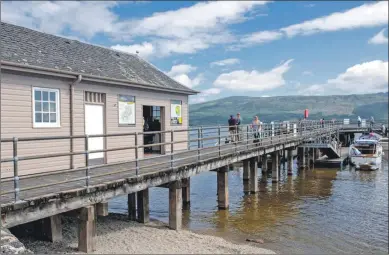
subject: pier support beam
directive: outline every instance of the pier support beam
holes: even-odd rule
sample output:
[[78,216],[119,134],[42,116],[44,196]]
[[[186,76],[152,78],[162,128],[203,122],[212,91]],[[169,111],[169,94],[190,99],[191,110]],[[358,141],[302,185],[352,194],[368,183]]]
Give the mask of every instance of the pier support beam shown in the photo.
[[298,147],[298,165],[300,169],[303,169],[305,166],[305,157],[304,148],[302,147]]
[[278,171],[279,165],[279,153],[280,152],[276,151],[272,153],[272,182],[275,183],[279,181],[279,169]]
[[149,221],[149,190],[147,187],[147,189],[140,191],[137,192],[137,207],[138,219],[137,217],[138,222],[143,223],[148,223]]
[[61,218],[62,218],[61,214],[57,214],[59,215],[56,215],[39,220],[34,224],[34,233],[35,231],[37,237],[42,240],[46,240],[52,242],[58,242],[62,240],[62,225]]
[[102,203],[97,203],[96,206],[97,216],[108,216],[109,212],[108,214],[108,202],[100,202]]
[[182,196],[183,208],[185,209],[189,208],[190,204],[190,178],[184,178],[186,179],[182,179]]
[[250,192],[253,193],[257,193],[258,191],[258,167],[256,158],[251,158],[250,161]]
[[175,181],[169,184],[169,228],[175,230],[180,230],[182,227],[182,185],[181,181]]
[[217,174],[217,184],[218,204],[218,208],[221,209],[228,209],[229,207],[229,202],[228,183],[228,169],[226,166],[218,169]]
[[96,250],[96,228],[95,213],[94,211],[95,207],[93,206],[86,206],[88,207],[81,208],[80,211],[79,219],[78,240],[78,250],[82,252],[89,253],[90,253]]
[[249,160],[244,160],[243,163],[243,190],[245,194],[249,194],[250,190],[250,175]]
[[137,193],[131,193],[129,194],[128,195],[128,219],[131,221],[135,221],[137,220],[136,215],[136,197]]
[[262,166],[261,171],[262,169],[262,174],[266,174],[268,169],[268,165],[267,154],[263,154],[265,155],[262,155]]
[[293,150],[291,149],[290,148],[287,152],[287,170],[288,175],[292,175],[293,173]]

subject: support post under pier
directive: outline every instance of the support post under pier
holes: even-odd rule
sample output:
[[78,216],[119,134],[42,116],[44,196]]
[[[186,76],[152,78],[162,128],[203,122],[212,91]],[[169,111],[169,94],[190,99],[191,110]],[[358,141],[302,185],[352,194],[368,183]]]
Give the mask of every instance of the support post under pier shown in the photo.
[[136,203],[137,205],[136,197],[137,193],[131,193],[129,194],[128,195],[128,219],[131,221],[135,221],[137,220],[136,215]]
[[293,150],[291,149],[290,148],[287,152],[287,167],[288,175],[292,175],[293,173]]
[[250,181],[249,179],[250,175],[249,160],[244,160],[243,163],[243,190],[245,194],[248,194],[250,191]]
[[257,193],[258,191],[258,170],[257,159],[255,158],[251,158],[250,161],[250,192],[253,193]]
[[138,219],[137,217],[138,222],[143,223],[148,223],[149,221],[149,190],[147,187],[147,189],[140,191],[137,192],[137,207]]
[[278,151],[276,151],[272,153],[272,182],[275,183],[279,181],[279,170],[278,172],[279,164],[279,157],[278,159],[279,154]]
[[89,253],[90,253],[96,250],[96,230],[95,211],[94,213],[95,207],[93,206],[86,206],[88,207],[81,208],[80,211],[79,219],[78,240],[78,250],[82,252]]
[[190,204],[190,178],[188,177],[189,178],[182,179],[182,194],[183,208],[185,209],[189,208]]
[[226,166],[219,168],[217,172],[217,184],[218,204],[218,208],[221,209],[228,209],[229,207],[229,202],[228,183],[228,168],[229,167]]
[[169,228],[173,229],[174,230],[180,230],[182,227],[182,185],[181,181],[175,181],[169,184]]
[[302,169],[306,166],[304,165],[305,163],[305,157],[304,148],[302,147],[298,147],[298,165],[300,169]]

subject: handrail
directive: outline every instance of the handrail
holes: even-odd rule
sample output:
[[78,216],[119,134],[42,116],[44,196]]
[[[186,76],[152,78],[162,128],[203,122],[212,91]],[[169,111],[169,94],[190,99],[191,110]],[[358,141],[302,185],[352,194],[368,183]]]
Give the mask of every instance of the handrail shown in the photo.
[[[29,137],[13,138],[1,139],[1,142],[13,142],[13,158],[2,158],[0,162],[13,162],[14,176],[7,178],[2,178],[1,182],[14,181],[14,187],[12,191],[1,192],[1,197],[7,194],[14,193],[15,202],[20,201],[20,192],[33,189],[35,187],[20,187],[20,180],[25,180],[40,177],[44,183],[44,178],[48,176],[64,174],[69,174],[76,172],[85,171],[84,177],[76,177],[77,181],[84,181],[88,192],[91,180],[98,177],[133,171],[136,170],[135,177],[144,174],[142,170],[163,164],[169,164],[169,170],[183,165],[176,165],[180,162],[185,165],[185,160],[191,160],[192,163],[198,163],[204,161],[206,157],[214,154],[218,157],[223,156],[230,151],[234,153],[245,151],[257,150],[262,147],[280,144],[290,141],[302,141],[307,138],[336,130],[341,126],[341,122],[331,121],[304,121],[297,123],[294,122],[282,123],[263,124],[262,129],[258,132],[261,134],[260,138],[255,138],[254,135],[257,131],[252,129],[251,125],[206,127],[192,127],[181,129],[174,129],[162,131],[144,132],[136,132],[96,135]],[[50,171],[46,173],[42,173],[19,176],[19,161],[26,161],[36,159],[43,159],[75,155],[85,155],[85,166],[73,169],[67,169],[59,171]],[[20,144],[23,142],[57,140],[61,139],[84,139],[84,150],[72,152],[37,154],[39,155],[20,155]],[[90,165],[90,154],[96,153],[117,151],[126,150],[134,151],[135,157],[127,161],[110,163],[99,165]],[[90,149],[89,140],[98,137],[120,137],[122,136],[133,137],[130,143],[123,147],[97,150]],[[155,146],[164,146],[167,151],[165,155],[153,157],[151,159],[166,158],[166,162],[154,162],[150,165],[143,164],[150,158],[139,156],[139,149]],[[170,140],[166,138],[155,144],[138,144],[138,137],[148,134],[158,134],[170,136]],[[99,168],[125,164],[129,163],[134,166],[129,169],[126,167],[114,170],[116,171],[111,170],[106,173],[98,174],[95,170]],[[36,188],[46,187],[64,183],[76,181],[75,179],[67,179],[63,182],[47,183],[37,186]],[[190,148],[187,150],[177,151],[174,145],[188,143]],[[188,136],[186,139],[178,139],[183,132]],[[250,143],[256,144],[256,140],[260,146],[249,147]],[[222,144],[222,139],[226,139],[230,143]],[[211,146],[206,146],[205,141],[210,141]],[[186,156],[188,152],[195,152]],[[195,148],[191,147],[195,144]]]

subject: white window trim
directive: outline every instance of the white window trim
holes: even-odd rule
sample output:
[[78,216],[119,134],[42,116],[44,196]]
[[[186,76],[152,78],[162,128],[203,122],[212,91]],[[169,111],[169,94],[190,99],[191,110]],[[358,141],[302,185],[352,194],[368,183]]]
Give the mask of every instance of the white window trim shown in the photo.
[[[39,87],[33,87],[32,90],[32,95],[33,115],[33,127],[36,128],[55,128],[60,127],[60,105],[61,107],[60,100],[60,90],[58,89],[47,88]],[[58,120],[54,123],[36,123],[35,120],[35,92],[36,90],[40,90],[50,92],[56,92],[56,112],[57,116],[56,120]]]

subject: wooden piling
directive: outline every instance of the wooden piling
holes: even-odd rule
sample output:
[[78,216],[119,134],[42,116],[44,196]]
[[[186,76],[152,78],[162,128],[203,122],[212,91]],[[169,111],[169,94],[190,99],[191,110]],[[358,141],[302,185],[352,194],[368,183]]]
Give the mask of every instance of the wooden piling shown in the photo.
[[243,180],[247,180],[248,182],[250,174],[249,165],[249,160],[244,160],[243,163]]
[[79,217],[78,240],[78,250],[82,252],[89,253],[90,253],[96,250],[96,224],[95,217],[94,206],[86,206],[88,207],[81,208],[80,211]]
[[218,208],[221,209],[228,209],[229,207],[229,202],[228,183],[228,168],[226,167],[222,167],[218,169],[217,174],[217,183],[218,203]]
[[182,227],[182,185],[181,181],[175,181],[171,183],[170,182],[169,191],[169,228],[175,230],[180,230]]
[[286,152],[288,152],[287,155],[287,161],[288,175],[292,175],[293,173],[293,151],[294,150],[290,149]]
[[96,206],[97,216],[108,216],[108,202],[100,202],[102,203],[97,203]]
[[276,151],[272,153],[272,182],[275,183],[279,181],[279,170],[278,172],[279,164],[279,157],[278,159],[279,153]]
[[258,169],[257,162],[256,158],[251,158],[250,161],[250,193],[257,193],[258,191]]
[[62,216],[61,214],[56,214],[58,215],[51,216],[38,221],[41,224],[40,227],[35,227],[34,231],[41,232],[36,235],[41,238],[43,240],[47,240],[51,242],[57,242],[62,241],[62,224],[61,220]]
[[128,202],[127,200],[128,208],[128,219],[131,221],[135,221],[137,220],[136,213],[137,209],[136,205],[137,205],[136,197],[137,193],[131,193],[129,194],[128,195]]
[[186,179],[182,179],[182,194],[183,208],[186,209],[190,206],[190,178],[184,178]]
[[140,191],[137,192],[137,215],[138,213],[137,221],[141,223],[148,223],[149,221],[149,190],[147,187],[147,189]]

